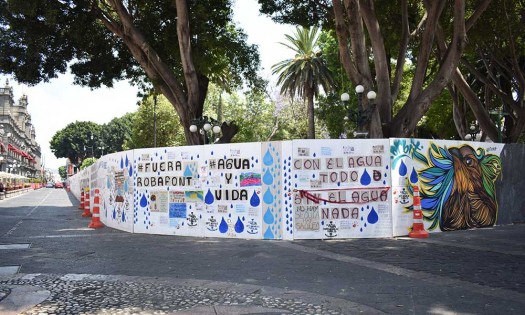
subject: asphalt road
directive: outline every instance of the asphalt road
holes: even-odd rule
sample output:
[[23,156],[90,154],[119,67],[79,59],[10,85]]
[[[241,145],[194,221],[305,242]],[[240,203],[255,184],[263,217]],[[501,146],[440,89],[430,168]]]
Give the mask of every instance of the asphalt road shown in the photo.
[[332,241],[279,241],[200,238],[126,233],[106,227],[94,230],[87,227],[91,218],[82,218],[76,198],[62,189],[42,188],[14,198],[0,201],[0,314],[320,314],[525,314],[525,224],[510,225],[484,229],[431,234],[428,239],[393,238],[383,239],[356,239]]

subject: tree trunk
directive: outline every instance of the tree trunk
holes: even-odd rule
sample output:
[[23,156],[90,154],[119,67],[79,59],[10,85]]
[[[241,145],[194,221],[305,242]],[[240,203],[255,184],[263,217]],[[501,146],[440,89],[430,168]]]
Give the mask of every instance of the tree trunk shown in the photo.
[[307,138],[310,139],[315,139],[315,126],[314,105],[314,91],[312,87],[308,86],[305,88],[306,92],[305,94],[307,97],[307,107],[308,125],[308,129]]
[[[193,64],[190,40],[191,35],[188,12],[187,0],[174,0],[177,12],[177,34],[186,89],[185,90],[174,74],[171,68],[167,66],[135,25],[132,17],[129,13],[121,0],[107,0],[108,3],[114,11],[106,12],[100,8],[93,8],[98,17],[108,30],[121,38],[157,90],[161,92],[173,106],[178,115],[184,130],[187,144],[201,144],[203,140],[199,133],[193,133],[188,131],[193,119],[202,117],[204,103],[208,87],[209,79],[197,73]],[[119,20],[114,19],[115,12]],[[229,140],[234,135],[228,134]]]
[[188,112],[181,116],[179,112],[182,125],[184,129],[186,139],[188,144],[198,144],[199,142],[195,143],[195,135],[190,132],[189,129],[192,119],[200,117],[202,114],[204,99],[200,104],[199,84],[199,80],[193,63],[191,51],[189,18],[188,13],[187,0],[175,0],[177,15],[177,32],[179,47],[181,54],[181,59],[184,75],[187,91],[187,108]]
[[[406,103],[396,116],[392,122],[392,136],[401,137],[410,137],[414,131],[419,121],[428,110],[433,100],[438,96],[450,81],[457,66],[466,43],[465,19],[465,3],[461,0],[455,0],[454,5],[454,26],[452,38],[448,47],[440,62],[440,68],[433,80],[423,88],[424,81],[419,77],[417,84],[413,82],[409,98]],[[441,15],[429,15],[426,23],[429,29],[425,28],[425,32],[435,32],[437,28],[437,21]],[[416,76],[424,75],[422,68],[426,68],[427,60],[418,60],[418,68],[416,68]],[[424,41],[422,45],[426,49],[433,44]],[[433,40],[434,36],[428,33],[425,40]],[[434,9],[439,11],[439,7]]]

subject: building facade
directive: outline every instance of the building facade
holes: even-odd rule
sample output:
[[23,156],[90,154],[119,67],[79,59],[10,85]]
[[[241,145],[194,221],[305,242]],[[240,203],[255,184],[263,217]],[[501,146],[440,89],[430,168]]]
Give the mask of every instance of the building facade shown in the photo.
[[9,82],[7,79],[4,87],[0,87],[0,172],[4,172],[24,176],[30,178],[40,178],[42,175],[41,146],[36,142],[35,129],[31,121],[31,116],[28,111],[28,98],[24,94],[15,104],[13,93],[13,87],[9,86]]

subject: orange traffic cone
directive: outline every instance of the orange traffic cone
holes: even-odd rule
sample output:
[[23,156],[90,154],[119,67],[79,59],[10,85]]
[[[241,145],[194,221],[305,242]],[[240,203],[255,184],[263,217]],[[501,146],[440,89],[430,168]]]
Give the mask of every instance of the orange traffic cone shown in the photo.
[[85,193],[84,208],[84,212],[82,213],[82,217],[90,217],[92,216],[90,208],[90,198],[89,187],[85,188],[86,192]]
[[80,200],[80,204],[78,208],[79,209],[83,210],[84,208],[84,191],[82,188],[81,193]]
[[93,210],[91,223],[87,226],[90,228],[94,228],[95,229],[104,227],[104,224],[101,222],[100,217],[100,210],[99,206],[100,204],[100,200],[99,189],[95,189],[94,191]]
[[419,191],[419,187],[414,185],[413,192],[413,225],[412,230],[409,234],[409,237],[416,238],[428,238],[429,234],[424,228],[423,217],[421,206]]

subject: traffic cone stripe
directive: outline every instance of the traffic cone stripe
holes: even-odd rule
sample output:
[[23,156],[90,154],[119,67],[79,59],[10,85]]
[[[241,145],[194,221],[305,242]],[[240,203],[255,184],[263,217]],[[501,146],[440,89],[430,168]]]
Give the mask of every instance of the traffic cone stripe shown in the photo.
[[82,217],[91,217],[92,215],[90,209],[90,199],[89,188],[84,189],[86,190],[84,205],[84,212],[82,213]]
[[101,222],[100,217],[100,210],[99,206],[100,202],[100,198],[99,189],[95,189],[94,192],[94,203],[92,217],[91,223],[87,226],[90,228],[101,228],[105,225]]
[[423,217],[421,207],[421,202],[419,194],[419,187],[414,185],[413,190],[413,223],[412,230],[409,234],[410,237],[417,238],[426,238],[430,235],[424,228]]
[[84,192],[82,189],[80,199],[80,204],[78,208],[79,209],[83,210],[84,208]]

